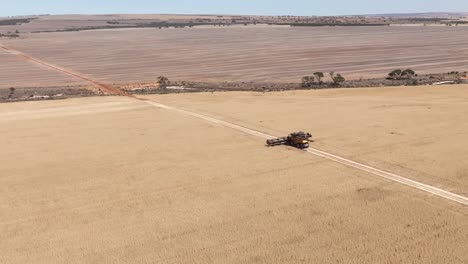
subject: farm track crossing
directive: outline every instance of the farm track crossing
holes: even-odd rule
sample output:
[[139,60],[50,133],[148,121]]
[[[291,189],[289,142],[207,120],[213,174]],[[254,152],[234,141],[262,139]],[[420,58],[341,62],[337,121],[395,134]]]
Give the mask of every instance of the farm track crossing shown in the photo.
[[[263,139],[270,139],[276,137],[252,129],[204,115],[197,113],[169,106],[145,99],[132,96],[110,85],[102,83],[84,75],[46,62],[28,55],[22,52],[6,47],[0,43],[0,48],[12,54],[14,54],[27,60],[71,76],[87,81],[100,88],[112,94],[127,96],[141,101],[152,106],[176,112],[201,119],[243,132],[253,136],[259,137]],[[447,199],[468,207],[468,198],[436,187],[419,182],[376,168],[357,162],[326,152],[317,149],[311,148],[306,151],[314,155],[357,169],[367,172],[376,176],[414,188]]]

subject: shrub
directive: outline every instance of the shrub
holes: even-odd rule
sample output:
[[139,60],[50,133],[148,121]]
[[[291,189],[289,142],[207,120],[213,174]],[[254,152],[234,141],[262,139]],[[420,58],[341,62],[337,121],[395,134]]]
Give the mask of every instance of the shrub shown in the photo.
[[159,76],[157,79],[157,83],[159,84],[160,89],[166,89],[170,82],[169,79],[163,76]]
[[332,80],[334,84],[335,85],[339,85],[339,84],[344,82],[347,80],[340,74],[335,74],[333,71],[329,73]]
[[419,83],[417,79],[411,79],[407,81],[407,85],[410,86],[417,86]]
[[316,72],[312,75],[314,75],[319,83],[320,84],[322,83],[322,79],[324,76],[323,72]]
[[11,99],[13,97],[15,90],[14,86],[13,88],[12,86],[10,89],[9,87],[10,94],[9,92],[8,99]]
[[395,70],[394,70],[387,75],[390,77],[390,78],[395,80],[396,79],[400,79],[402,74],[402,70],[398,69],[397,69]]
[[402,77],[411,78],[416,74],[412,69],[407,69],[405,70],[401,73],[401,75]]
[[302,79],[302,87],[311,87],[313,84],[315,80],[314,76],[304,76]]

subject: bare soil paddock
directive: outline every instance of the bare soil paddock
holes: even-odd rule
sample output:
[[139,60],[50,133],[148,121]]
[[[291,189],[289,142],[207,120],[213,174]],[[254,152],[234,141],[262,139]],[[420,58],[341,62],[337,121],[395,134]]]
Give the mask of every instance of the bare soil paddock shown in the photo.
[[28,87],[48,87],[76,85],[80,85],[87,84],[82,81],[56,72],[46,68],[40,67],[32,63],[6,52],[2,49],[0,49],[0,90],[3,89],[13,87],[17,88]]
[[[158,75],[164,75],[174,80],[207,81],[299,82],[302,76],[318,71],[334,71],[342,73],[348,79],[383,77],[391,70],[397,68],[412,68],[420,73],[434,73],[454,71],[465,71],[468,60],[468,27],[421,27],[344,27],[296,28],[258,25],[243,27],[212,27],[176,29],[131,29],[32,34],[24,39],[6,39],[1,41],[7,45],[58,65],[93,76],[97,79],[111,83],[120,83],[154,81]],[[4,83],[14,83],[20,76],[26,82],[33,82],[37,78],[26,71],[14,72],[15,77],[7,78],[13,69],[4,63],[0,67]]]
[[[123,97],[97,97],[85,99],[0,104],[0,161],[0,263],[409,263],[468,263],[466,208],[447,201],[287,147],[267,148],[262,140],[224,127],[151,106],[143,102]],[[468,139],[466,123],[467,95],[465,86],[335,90],[279,93],[215,93],[148,96],[144,98],[200,112],[280,136],[293,130],[309,130],[316,135],[315,146],[442,187],[466,194],[468,163]]]

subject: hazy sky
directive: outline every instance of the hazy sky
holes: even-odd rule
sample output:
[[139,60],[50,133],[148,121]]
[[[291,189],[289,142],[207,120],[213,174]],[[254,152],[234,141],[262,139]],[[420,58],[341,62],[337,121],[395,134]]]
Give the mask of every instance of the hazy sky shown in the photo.
[[383,0],[254,0],[0,0],[0,16],[26,15],[33,14],[92,14],[115,13],[165,13],[210,14],[248,14],[271,15],[342,15],[365,14],[396,13],[431,12],[447,11],[458,12],[468,11],[468,0]]

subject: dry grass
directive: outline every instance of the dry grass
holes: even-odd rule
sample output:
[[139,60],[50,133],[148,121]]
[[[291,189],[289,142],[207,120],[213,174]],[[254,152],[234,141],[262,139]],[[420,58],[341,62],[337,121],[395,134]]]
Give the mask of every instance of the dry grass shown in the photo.
[[[373,77],[384,77],[391,70],[397,68],[412,68],[420,73],[433,73],[465,70],[468,59],[466,51],[468,44],[468,27],[390,27],[302,28],[250,26],[242,27],[167,29],[137,29],[88,31],[64,33],[48,33],[34,34],[25,39],[3,40],[7,45],[58,65],[91,75],[100,80],[115,83],[154,81],[157,76],[166,75],[171,79],[201,81],[220,81],[299,82],[302,76],[318,71],[338,71],[349,79]],[[24,81],[33,81],[24,70]],[[8,72],[9,68],[3,64],[1,72]]]
[[[103,97],[59,101],[0,104],[1,153],[0,178],[0,252],[0,263],[305,263],[467,263],[467,213],[463,207],[290,148],[266,148],[263,141],[241,133],[125,98]],[[459,161],[466,160],[466,124],[463,120],[466,98],[466,87],[441,87],[409,89],[364,89],[258,94],[244,93],[153,96],[147,98],[222,117],[258,129],[279,134],[298,129],[306,129],[317,134],[315,146],[394,169],[391,163],[407,165],[410,169],[435,175],[421,175],[404,169],[407,175],[466,192],[466,178],[456,179],[452,176],[455,168],[467,170]],[[446,170],[438,175],[436,164]],[[454,157],[445,157],[449,148]]]
[[317,136],[317,142],[313,144],[321,149],[411,177],[436,186],[440,185],[468,196],[468,152],[468,124],[465,120],[465,113],[468,106],[468,85],[459,86],[425,86],[409,88],[387,88],[349,89],[268,93],[241,93],[231,96],[221,93],[209,94],[169,95],[157,99],[165,103],[221,117],[248,127],[254,127],[274,135],[283,135],[295,130],[307,130]]

